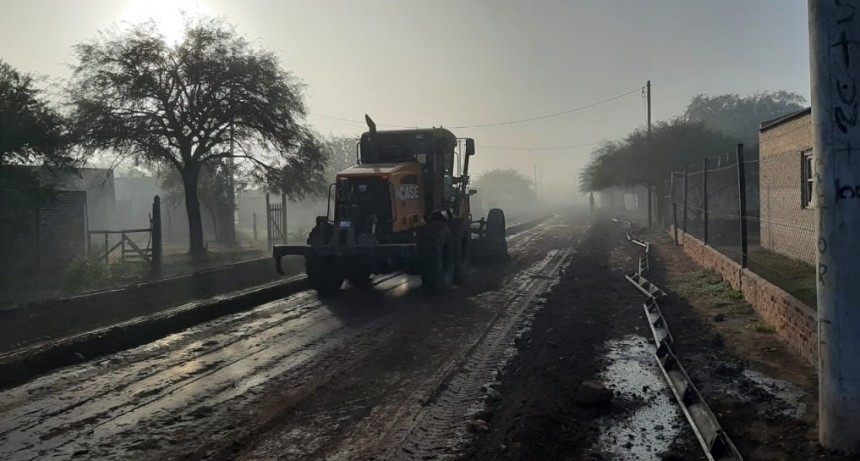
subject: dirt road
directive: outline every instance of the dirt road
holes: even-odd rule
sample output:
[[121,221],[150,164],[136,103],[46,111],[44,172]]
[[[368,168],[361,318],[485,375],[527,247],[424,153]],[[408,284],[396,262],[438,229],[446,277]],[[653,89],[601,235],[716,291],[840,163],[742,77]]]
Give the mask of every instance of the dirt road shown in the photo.
[[496,383],[496,374],[515,350],[516,339],[543,298],[585,228],[585,216],[563,216],[511,237],[509,242],[513,262],[474,270],[469,285],[441,297],[422,296],[419,280],[402,275],[377,277],[371,290],[347,288],[336,300],[319,300],[314,293],[304,292],[184,331],[147,345],[57,372],[0,394],[0,459],[253,459],[447,458],[461,453],[473,430],[480,431],[484,403]]

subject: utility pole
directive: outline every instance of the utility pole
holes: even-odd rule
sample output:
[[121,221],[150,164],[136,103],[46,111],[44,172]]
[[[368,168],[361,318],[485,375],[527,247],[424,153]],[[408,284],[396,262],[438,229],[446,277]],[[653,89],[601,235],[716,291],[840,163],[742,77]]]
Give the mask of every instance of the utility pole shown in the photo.
[[[649,150],[652,130],[651,117],[651,83],[649,79],[646,83],[647,118],[647,132],[649,144]],[[652,191],[653,185],[647,183],[648,219],[648,227],[652,228]]]
[[537,178],[536,163],[533,167],[533,176],[534,188],[535,198],[537,198],[538,190]]
[[650,137],[652,129],[651,116],[651,83],[649,79],[646,83],[646,90],[647,112],[647,126],[648,136]]
[[818,218],[817,237],[817,269],[819,364],[819,440],[823,447],[860,454],[860,318],[860,247],[855,239],[860,223],[860,199],[857,186],[860,182],[860,133],[857,116],[860,81],[860,20],[854,3],[837,0],[808,0],[810,53],[816,213]]

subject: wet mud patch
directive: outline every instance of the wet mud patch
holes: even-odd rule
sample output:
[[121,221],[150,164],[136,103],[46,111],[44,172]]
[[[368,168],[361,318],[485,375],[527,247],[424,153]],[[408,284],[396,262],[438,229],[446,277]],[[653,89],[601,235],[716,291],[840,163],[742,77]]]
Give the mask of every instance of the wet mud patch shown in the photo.
[[661,460],[663,454],[671,451],[674,440],[683,434],[685,422],[671,393],[666,387],[664,379],[654,357],[654,346],[649,340],[641,336],[631,335],[624,338],[607,342],[606,367],[600,376],[605,385],[614,392],[616,399],[624,402],[624,413],[610,418],[604,418],[596,422],[601,426],[597,447],[598,452],[619,459],[633,458],[639,460]]
[[[536,314],[530,329],[524,332],[517,344],[518,354],[504,370],[496,398],[491,401],[486,414],[487,429],[477,434],[465,459],[479,460],[512,459],[635,459],[637,454],[659,460],[665,454],[676,459],[699,459],[702,455],[692,433],[677,413],[662,381],[651,378],[635,383],[627,374],[640,373],[651,365],[659,373],[645,337],[649,332],[642,308],[642,295],[623,278],[635,266],[639,253],[610,222],[598,222],[587,232],[578,246],[570,265],[563,270],[561,280],[547,296],[544,307]],[[582,388],[597,382],[596,393],[601,386],[611,393],[611,398],[582,399]]]
[[746,460],[856,460],[860,457],[835,453],[822,449],[817,442],[817,378],[815,369],[791,351],[762,321],[740,293],[730,288],[718,275],[699,266],[674,245],[672,239],[660,232],[640,233],[642,238],[652,243],[653,257],[649,278],[669,295],[659,304],[674,339],[673,350],[724,429]]

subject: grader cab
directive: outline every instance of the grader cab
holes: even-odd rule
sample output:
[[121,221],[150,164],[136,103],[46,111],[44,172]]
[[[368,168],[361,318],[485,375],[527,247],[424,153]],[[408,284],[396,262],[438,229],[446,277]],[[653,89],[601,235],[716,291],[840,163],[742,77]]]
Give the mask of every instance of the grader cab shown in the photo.
[[355,286],[369,283],[372,275],[400,271],[421,276],[425,291],[441,291],[465,280],[473,254],[485,260],[507,260],[504,213],[499,209],[491,209],[486,219],[473,220],[470,210],[469,172],[469,158],[476,153],[474,140],[459,138],[444,128],[378,131],[370,118],[366,117],[370,131],[363,133],[357,147],[357,164],[339,173],[334,184],[329,187],[329,205],[326,214],[318,217],[305,245],[276,245],[273,250],[277,271],[282,273],[281,258],[286,255],[304,255],[309,283],[323,296],[337,292],[346,279]]

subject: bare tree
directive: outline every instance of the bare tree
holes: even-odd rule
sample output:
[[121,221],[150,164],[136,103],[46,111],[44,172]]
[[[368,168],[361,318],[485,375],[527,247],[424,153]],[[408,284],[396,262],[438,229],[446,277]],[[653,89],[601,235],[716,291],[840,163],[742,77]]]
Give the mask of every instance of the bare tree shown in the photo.
[[168,44],[152,21],[125,30],[113,29],[75,47],[77,59],[69,92],[74,109],[73,120],[87,147],[126,153],[137,160],[169,165],[181,175],[189,224],[190,254],[197,257],[205,253],[198,190],[198,184],[203,166],[219,164],[228,159],[240,164],[257,179],[272,188],[298,197],[316,190],[325,164],[318,140],[300,121],[306,115],[300,85],[290,73],[282,69],[276,55],[249,42],[223,20],[201,17],[187,20],[184,38],[178,44]]

